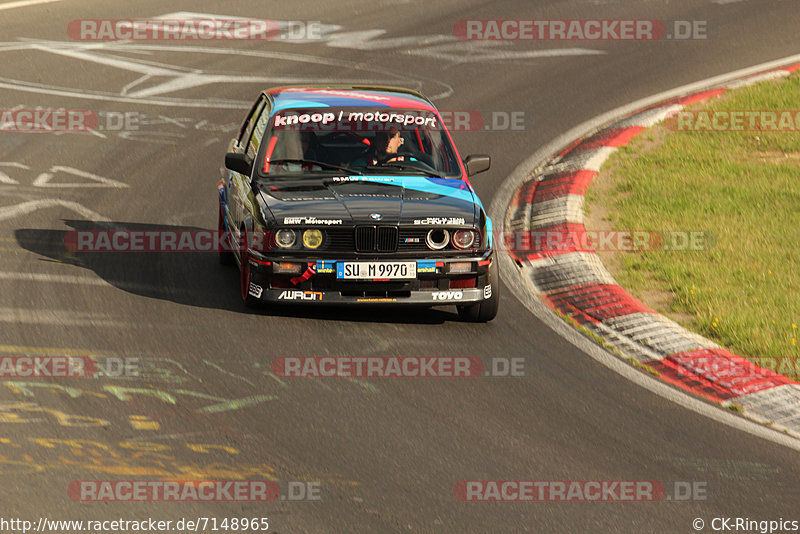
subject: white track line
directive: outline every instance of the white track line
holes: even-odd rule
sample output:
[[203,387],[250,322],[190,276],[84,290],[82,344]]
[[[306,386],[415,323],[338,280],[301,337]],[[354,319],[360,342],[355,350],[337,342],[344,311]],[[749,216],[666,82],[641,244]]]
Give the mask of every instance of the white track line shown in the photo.
[[[511,258],[503,252],[499,256],[504,282],[510,291],[535,317],[589,356],[634,383],[664,398],[706,417],[750,434],[785,446],[800,452],[800,440],[778,432],[709,404],[692,395],[680,391],[657,379],[637,370],[615,355],[603,349],[575,330],[545,306],[532,288],[530,281],[523,277]],[[489,208],[489,215],[496,225],[505,225],[505,216],[514,193],[531,175],[531,171],[576,139],[584,137],[601,127],[636,111],[672,98],[689,94],[761,72],[800,62],[800,54],[798,54],[720,75],[672,89],[631,103],[600,115],[574,127],[538,150],[516,167],[501,185]]]
[[44,208],[59,206],[67,208],[94,222],[106,222],[110,220],[76,202],[57,199],[45,199],[43,200],[28,201],[16,205],[0,207],[0,221],[6,220],[36,212]]
[[0,10],[5,10],[17,8],[26,7],[42,4],[58,2],[62,0],[21,0],[18,1],[0,4]]

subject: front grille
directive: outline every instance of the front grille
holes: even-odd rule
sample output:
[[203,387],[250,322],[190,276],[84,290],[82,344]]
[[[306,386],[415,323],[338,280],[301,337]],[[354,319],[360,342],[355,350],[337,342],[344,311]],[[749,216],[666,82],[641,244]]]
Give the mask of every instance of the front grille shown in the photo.
[[358,226],[355,230],[355,250],[358,252],[370,252],[375,250],[375,243],[376,227],[372,226]]
[[359,226],[355,228],[355,252],[396,252],[398,244],[398,229],[394,226],[383,226],[379,227],[371,226]]
[[398,242],[398,231],[397,227],[378,227],[377,246],[377,252],[394,252],[397,250]]

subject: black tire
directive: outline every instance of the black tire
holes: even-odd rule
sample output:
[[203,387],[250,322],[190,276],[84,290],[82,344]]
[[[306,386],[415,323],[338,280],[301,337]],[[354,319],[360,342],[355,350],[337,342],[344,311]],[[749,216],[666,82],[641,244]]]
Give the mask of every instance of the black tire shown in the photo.
[[[243,246],[240,257],[240,290],[242,299],[245,305],[249,308],[258,308],[260,300],[250,295],[249,291],[251,280],[251,270],[249,262],[247,258],[247,247]],[[247,244],[247,235],[245,230],[243,228],[243,243]]]
[[[222,240],[222,246],[230,248],[230,238],[225,229],[224,218],[222,210],[222,205],[219,209],[218,226],[218,230],[224,237]],[[234,253],[229,250],[221,249],[218,253],[218,257],[220,265],[229,266],[235,263]]]
[[481,302],[473,305],[457,306],[458,315],[461,320],[467,322],[487,322],[492,320],[496,317],[499,307],[499,294],[500,286],[499,271],[496,258],[494,258],[489,270],[489,284],[491,284],[491,297]]

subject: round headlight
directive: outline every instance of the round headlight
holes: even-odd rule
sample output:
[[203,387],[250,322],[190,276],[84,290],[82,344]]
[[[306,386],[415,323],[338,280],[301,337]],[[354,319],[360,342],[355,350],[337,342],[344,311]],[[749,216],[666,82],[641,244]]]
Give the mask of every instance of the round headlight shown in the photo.
[[445,229],[430,229],[426,236],[426,243],[429,248],[433,250],[440,250],[446,247],[450,240],[450,233]]
[[470,230],[458,230],[453,233],[452,240],[454,246],[459,249],[466,249],[472,247],[475,241],[475,233]]
[[321,231],[317,229],[309,229],[304,231],[302,238],[304,246],[310,249],[315,249],[321,246],[323,241],[323,235]]
[[290,248],[295,244],[296,240],[296,234],[294,230],[288,229],[279,229],[275,235],[276,243],[279,247],[284,248]]

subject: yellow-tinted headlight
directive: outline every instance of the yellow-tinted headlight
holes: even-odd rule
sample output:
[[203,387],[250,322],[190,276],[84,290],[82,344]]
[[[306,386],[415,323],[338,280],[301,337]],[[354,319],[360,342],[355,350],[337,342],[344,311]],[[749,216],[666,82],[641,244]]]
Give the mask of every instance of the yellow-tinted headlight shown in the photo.
[[314,249],[318,248],[322,245],[323,239],[323,235],[321,231],[317,229],[309,229],[304,231],[302,239],[305,247],[310,249]]

